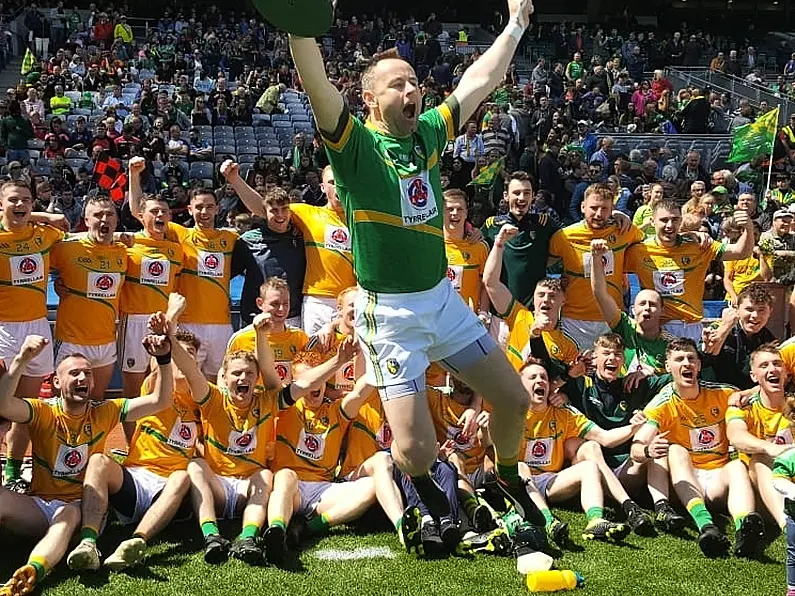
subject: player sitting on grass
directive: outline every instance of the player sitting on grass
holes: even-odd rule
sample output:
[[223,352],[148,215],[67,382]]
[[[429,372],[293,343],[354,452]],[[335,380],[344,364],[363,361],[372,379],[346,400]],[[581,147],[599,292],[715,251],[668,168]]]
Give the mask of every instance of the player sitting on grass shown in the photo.
[[296,379],[310,371],[320,372],[321,382],[315,383],[307,395],[295,395],[294,390],[295,383],[285,389],[296,402],[280,412],[276,428],[276,445],[274,459],[274,487],[268,507],[269,528],[263,533],[268,560],[277,565],[284,565],[287,553],[286,528],[295,514],[309,518],[307,529],[314,534],[324,533],[329,527],[356,520],[376,501],[374,478],[366,477],[347,482],[334,482],[335,474],[340,458],[343,440],[346,431],[372,390],[362,376],[344,398],[332,401],[325,398],[325,382],[336,370],[355,355],[359,345],[349,338],[341,343],[337,355],[324,363],[320,354],[313,352],[303,352],[294,359]]
[[[80,497],[86,465],[93,454],[103,452],[107,436],[123,420],[134,420],[160,412],[169,402],[173,383],[170,364],[170,346],[165,337],[150,335],[143,338],[148,352],[158,359],[159,372],[153,393],[141,397],[93,402],[90,397],[94,386],[91,363],[82,355],[72,354],[63,358],[57,367],[53,382],[61,397],[53,400],[21,399],[14,397],[20,376],[33,359],[46,348],[48,341],[40,336],[27,336],[20,351],[11,363],[8,372],[0,381],[0,416],[13,422],[29,425],[33,454],[33,473],[30,496],[21,495],[0,487],[0,518],[2,525],[25,537],[39,539],[26,564],[15,571],[11,578],[0,590],[1,596],[19,596],[29,593],[62,558],[80,521]],[[95,542],[99,529],[84,527],[81,533],[83,543]]]
[[[613,473],[606,466],[600,467],[598,460],[604,461],[600,447],[615,447],[629,440],[644,421],[641,416],[632,416],[631,424],[604,431],[571,406],[555,407],[550,405],[549,398],[552,388],[547,370],[538,359],[532,358],[522,368],[521,377],[530,396],[530,408],[526,416],[524,462],[520,468],[523,474],[532,478],[542,497],[549,503],[564,502],[579,494],[588,522],[582,534],[585,540],[622,540],[630,531],[630,526],[604,519],[604,486],[610,487],[606,476]],[[571,438],[585,439],[570,467],[564,467],[566,441]],[[633,523],[645,515],[639,507],[627,498],[620,502]],[[542,512],[547,520],[548,530],[556,541],[563,537],[551,531],[554,519],[546,507]]]
[[773,487],[772,466],[775,458],[792,448],[793,439],[789,420],[784,414],[786,399],[785,391],[790,375],[775,344],[763,344],[751,354],[751,377],[758,385],[758,391],[752,395],[748,404],[742,407],[729,407],[726,414],[727,435],[730,443],[741,453],[741,460],[748,466],[752,482],[770,513],[781,528],[785,526],[786,519],[783,498]]
[[[670,375],[645,377],[641,371],[629,377],[619,378],[620,371],[624,369],[625,344],[617,333],[608,333],[598,337],[594,343],[594,353],[595,371],[567,382],[559,391],[568,397],[569,403],[601,428],[612,429],[629,425],[637,412],[642,411],[651,399],[671,380]],[[655,519],[660,528],[675,534],[685,526],[685,519],[674,510],[668,501],[668,468],[655,462],[635,463],[629,456],[631,445],[628,441],[605,452],[603,458],[594,453],[595,460],[602,470],[611,494],[624,506],[629,524],[636,533],[653,533],[651,521],[629,498],[627,491],[636,493],[648,486],[655,505]],[[577,453],[582,447],[584,440],[576,438],[569,440],[566,447],[575,462],[578,458]],[[605,466],[612,472],[607,473]]]
[[647,420],[635,437],[631,451],[632,458],[639,463],[668,456],[671,480],[680,501],[684,504],[699,529],[698,545],[708,558],[727,556],[730,546],[729,540],[714,523],[707,505],[714,507],[726,504],[735,522],[735,557],[755,557],[764,535],[764,520],[755,510],[754,495],[747,469],[740,460],[729,461],[725,419],[728,399],[735,387],[700,381],[701,360],[695,343],[687,338],[679,338],[669,344],[666,356],[666,368],[673,378],[672,383],[664,388],[644,410]]
[[[265,521],[267,501],[272,485],[272,473],[267,469],[268,445],[272,440],[277,411],[278,392],[281,382],[275,370],[267,337],[270,327],[269,315],[262,313],[255,318],[257,356],[249,351],[233,352],[224,358],[219,377],[221,384],[215,385],[207,381],[197,361],[176,341],[177,323],[186,306],[184,296],[172,294],[169,301],[169,334],[174,345],[174,361],[186,378],[194,401],[200,409],[204,444],[204,458],[191,460],[187,468],[191,483],[191,499],[205,540],[204,559],[209,563],[221,563],[227,559],[228,554],[252,564],[263,563],[263,554],[257,537]],[[243,516],[243,529],[230,548],[229,542],[219,534],[217,516],[231,519]],[[265,386],[257,386],[256,382],[261,373]]]
[[[89,460],[83,487],[82,512],[82,524],[84,528],[99,528],[110,504],[120,522],[127,524],[137,524],[131,538],[123,541],[103,564],[111,570],[117,571],[140,564],[143,558],[149,541],[169,523],[178,511],[190,488],[187,465],[194,456],[197,437],[200,433],[200,420],[198,407],[192,398],[187,381],[178,368],[172,363],[174,381],[171,405],[153,415],[138,419],[130,444],[129,452],[122,465],[104,453],[95,453]],[[97,570],[99,565],[99,553],[94,542],[82,542],[69,555],[67,562],[73,570]],[[173,336],[177,344],[195,360],[200,341],[191,333],[180,330]],[[150,320],[149,327],[158,333],[167,334],[165,317]],[[144,392],[155,384],[157,372],[153,372],[143,383]]]

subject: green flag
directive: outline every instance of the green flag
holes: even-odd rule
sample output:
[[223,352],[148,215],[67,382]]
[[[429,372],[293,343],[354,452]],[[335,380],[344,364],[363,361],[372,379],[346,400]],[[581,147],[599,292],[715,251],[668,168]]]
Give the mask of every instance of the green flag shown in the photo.
[[35,61],[34,55],[28,47],[23,59],[21,69],[21,75],[24,76],[28,74],[33,68]]
[[779,116],[779,109],[778,107],[764,114],[754,122],[737,128],[733,134],[732,147],[728,162],[749,162],[758,156],[764,154],[772,154]]
[[491,186],[495,177],[503,166],[505,161],[505,157],[502,157],[481,170],[479,174],[467,185]]

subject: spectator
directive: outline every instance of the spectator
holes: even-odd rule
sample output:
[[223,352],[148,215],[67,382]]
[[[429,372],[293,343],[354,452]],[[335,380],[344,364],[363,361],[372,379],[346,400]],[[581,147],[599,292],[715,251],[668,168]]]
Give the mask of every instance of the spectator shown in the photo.
[[10,161],[19,161],[23,166],[29,163],[28,141],[34,138],[33,128],[30,121],[23,116],[21,112],[21,104],[17,101],[12,101],[8,107],[8,114],[0,123],[0,140],[6,149],[6,158]]
[[707,99],[702,95],[701,90],[697,88],[693,88],[691,98],[684,107],[681,112],[681,121],[682,119],[681,132],[684,134],[705,134],[708,130],[708,125],[711,109]]
[[58,115],[67,115],[70,113],[72,106],[71,98],[64,95],[64,88],[57,84],[54,89],[55,93],[50,100],[50,109],[53,114]]
[[48,58],[48,53],[50,40],[49,23],[43,13],[39,10],[37,5],[34,3],[29,6],[24,18],[24,24],[30,32],[31,40],[34,44],[34,52],[43,59]]
[[453,151],[453,159],[458,158],[469,164],[474,165],[479,157],[485,155],[486,151],[483,140],[481,135],[477,133],[477,123],[473,121],[468,121],[465,127],[465,133],[456,138]]
[[736,49],[729,52],[729,60],[725,63],[724,74],[740,77],[742,76],[742,65],[739,61]]
[[710,71],[718,73],[724,73],[726,65],[725,60],[725,56],[723,52],[719,52],[715,58],[713,58],[710,64]]
[[45,109],[43,101],[41,100],[35,87],[29,87],[27,94],[27,98],[22,102],[23,110],[23,115],[29,118],[31,117],[33,113],[37,113],[41,120],[45,120]]
[[75,129],[70,135],[69,140],[69,144],[72,149],[85,151],[91,147],[93,138],[86,125],[86,117],[81,115],[77,117],[75,124]]
[[190,152],[189,157],[189,161],[213,161],[213,148],[208,142],[201,138],[200,130],[194,127],[189,130],[189,148]]

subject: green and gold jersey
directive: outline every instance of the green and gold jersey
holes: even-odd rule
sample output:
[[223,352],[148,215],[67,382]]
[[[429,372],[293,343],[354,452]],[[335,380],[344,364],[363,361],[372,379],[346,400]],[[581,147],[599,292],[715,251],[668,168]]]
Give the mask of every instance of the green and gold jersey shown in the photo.
[[454,139],[458,128],[458,104],[454,97],[450,97],[441,105],[423,113],[419,118],[416,132],[405,138],[391,137],[378,130],[370,123],[362,123],[345,108],[335,132],[322,132],[333,171],[338,195],[344,207],[348,228],[351,232],[354,269],[360,287],[373,292],[400,293],[426,291],[437,285],[447,273],[447,265],[442,227],[442,191],[439,172],[442,154],[448,141]]

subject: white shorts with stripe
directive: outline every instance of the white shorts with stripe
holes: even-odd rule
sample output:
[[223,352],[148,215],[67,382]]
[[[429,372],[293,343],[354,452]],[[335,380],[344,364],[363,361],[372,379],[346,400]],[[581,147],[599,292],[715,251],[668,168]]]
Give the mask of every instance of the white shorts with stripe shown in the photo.
[[19,352],[26,337],[30,335],[39,335],[49,340],[49,345],[28,364],[23,374],[32,377],[43,377],[50,374],[54,371],[54,352],[50,325],[46,317],[30,321],[20,322],[0,322],[0,361],[4,361],[7,367]]
[[200,340],[201,346],[197,355],[197,360],[207,378],[214,378],[220,369],[225,355],[228,342],[233,333],[232,324],[215,324],[181,323],[181,327],[193,334]]
[[149,333],[148,322],[150,315],[138,314],[129,314],[121,318],[117,334],[118,338],[118,356],[123,372],[136,373],[145,373],[149,367],[151,358],[144,348],[142,342],[143,338]]
[[117,357],[117,347],[115,341],[105,344],[88,346],[67,342],[57,341],[55,350],[56,354],[55,363],[56,367],[66,358],[76,353],[81,354],[87,358],[91,364],[92,368],[100,368],[106,366],[115,364]]
[[305,295],[303,299],[302,311],[303,327],[308,336],[312,336],[322,327],[331,321],[337,313],[337,302],[336,298]]
[[355,304],[355,329],[364,349],[368,382],[377,387],[386,387],[405,384],[423,377],[430,363],[441,360],[458,353],[488,334],[487,330],[454,289],[449,279],[445,277],[434,287],[427,291],[395,294],[371,292],[360,288]]

